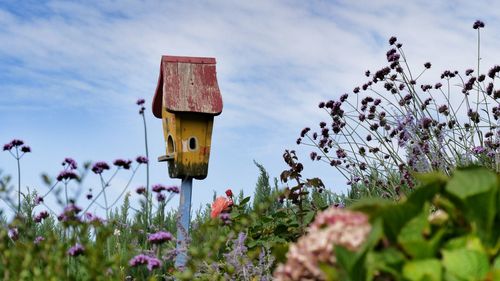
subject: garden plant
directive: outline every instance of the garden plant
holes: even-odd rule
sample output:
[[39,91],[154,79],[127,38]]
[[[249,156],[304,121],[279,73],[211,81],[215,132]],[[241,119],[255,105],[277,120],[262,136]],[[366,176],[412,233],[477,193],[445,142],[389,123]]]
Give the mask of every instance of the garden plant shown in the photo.
[[[185,267],[174,267],[178,218],[170,203],[179,192],[179,187],[150,183],[148,143],[144,99],[137,100],[144,132],[145,156],[84,163],[68,158],[63,159],[61,172],[54,176],[42,174],[46,189],[21,189],[22,161],[29,161],[29,153],[37,153],[18,138],[3,145],[3,151],[10,154],[17,165],[15,183],[10,175],[0,172],[0,279],[5,280],[396,280],[425,281],[500,280],[500,164],[499,91],[500,66],[482,66],[480,36],[485,24],[477,20],[472,26],[477,32],[477,65],[464,71],[444,70],[439,79],[431,83],[424,75],[433,66],[427,61],[418,72],[412,71],[409,55],[404,52],[403,44],[395,37],[388,39],[387,65],[375,71],[365,71],[366,81],[337,99],[318,103],[330,121],[320,123],[317,129],[303,128],[297,141],[299,148],[283,151],[283,158],[286,169],[273,181],[263,165],[255,162],[258,174],[253,196],[234,194],[230,187],[222,195],[214,194],[213,202],[195,210],[187,243],[188,261]],[[299,161],[297,150],[304,146],[311,147],[310,158],[332,166],[346,179],[349,188],[346,194],[333,194],[320,178],[307,178],[302,175],[307,165]],[[145,186],[137,186],[133,192],[128,192],[138,170],[146,168]],[[117,197],[111,199],[109,189],[119,176],[125,183]],[[85,179],[93,176],[101,184],[98,190],[88,189]],[[131,204],[132,196],[140,198],[138,206]]]

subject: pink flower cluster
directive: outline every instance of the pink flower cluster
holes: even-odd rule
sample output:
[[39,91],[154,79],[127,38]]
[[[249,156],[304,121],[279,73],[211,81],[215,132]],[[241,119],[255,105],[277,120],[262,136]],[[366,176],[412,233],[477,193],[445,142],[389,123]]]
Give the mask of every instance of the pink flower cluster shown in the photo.
[[319,263],[326,263],[332,266],[336,265],[336,258],[334,254],[334,246],[339,245],[354,251],[360,248],[371,231],[371,226],[366,215],[362,213],[334,207],[332,207],[316,215],[315,221],[310,225],[307,234],[299,238],[297,242],[291,245],[287,254],[287,262],[278,266],[274,273],[275,280],[281,281],[296,280],[325,280],[325,276],[319,267]]

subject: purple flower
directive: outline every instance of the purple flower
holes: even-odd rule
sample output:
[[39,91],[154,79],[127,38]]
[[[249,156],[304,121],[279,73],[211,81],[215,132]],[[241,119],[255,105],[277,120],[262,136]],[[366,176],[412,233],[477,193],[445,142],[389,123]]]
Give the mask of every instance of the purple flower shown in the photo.
[[47,218],[48,216],[49,218],[49,213],[46,211],[41,211],[39,214],[34,217],[35,224],[36,223],[40,223],[42,220]]
[[424,65],[425,68],[427,69],[431,68],[431,63],[430,62],[426,62]]
[[70,248],[67,252],[67,254],[74,257],[77,256],[82,255],[84,253],[85,249],[82,244],[76,243],[75,245]]
[[219,216],[219,217],[226,225],[231,223],[230,216],[230,214],[228,213],[221,213]]
[[179,191],[179,188],[176,186],[170,186],[168,187],[167,187],[166,191],[168,192],[177,193],[178,195]]
[[146,188],[142,186],[143,187],[139,187],[136,189],[136,193],[139,194],[145,194],[146,192]]
[[152,186],[152,190],[153,192],[157,192],[158,193],[164,191],[162,190],[166,190],[166,187],[161,184],[157,184]]
[[160,231],[149,235],[148,237],[148,241],[152,244],[161,244],[168,241],[171,241],[173,238],[172,234],[169,232],[164,231]]
[[13,147],[11,143],[8,143],[4,145],[3,148],[4,151],[8,151],[12,149]]
[[145,102],[145,100],[141,98],[142,99],[138,99],[136,102],[137,105],[143,105]]
[[68,181],[74,179],[78,179],[78,175],[73,171],[69,170],[63,170],[65,171],[61,171],[59,175],[56,177],[57,181],[67,180]]
[[397,41],[397,38],[394,36],[392,36],[389,40],[389,44],[392,45]]
[[129,168],[130,170],[130,166],[132,162],[132,160],[116,159],[118,160],[115,160],[113,164],[118,167],[121,167],[128,170]]
[[138,156],[136,159],[137,163],[142,164],[147,164],[148,162],[148,158],[144,156]]
[[161,261],[158,259],[154,257],[150,257],[148,261],[147,267],[149,271],[153,271],[151,270],[161,267]]
[[8,237],[12,239],[14,241],[15,241],[19,239],[19,233],[17,228],[9,228],[8,233]]
[[45,240],[45,238],[41,236],[37,236],[34,240],[33,242],[35,245],[39,245],[41,242]]
[[475,29],[484,28],[485,26],[484,22],[483,22],[480,20],[476,20],[473,25],[473,29]]
[[69,165],[67,166],[71,169],[76,169],[77,167],[77,163],[74,159],[70,158],[65,158],[63,162],[62,163],[63,166]]
[[[3,148],[4,151],[8,151],[12,149],[14,147],[18,147],[23,145],[25,143],[21,140],[17,139],[13,139],[11,142],[4,145]],[[27,145],[26,147],[29,149],[29,148]],[[22,148],[21,149],[22,151]]]
[[138,254],[140,255],[137,255],[130,260],[129,263],[130,266],[135,267],[139,265],[144,265],[148,263],[150,257],[146,255],[142,254]]
[[80,218],[77,216],[78,214],[81,210],[81,208],[80,208],[74,204],[69,204],[69,205],[65,207],[62,213],[57,217],[59,221],[64,222],[80,222]]
[[86,198],[89,200],[90,200],[94,197],[93,196],[91,193],[87,193],[89,194],[86,194]]
[[477,146],[473,148],[472,151],[475,154],[481,154],[487,151],[486,150],[484,147],[481,146]]
[[165,195],[161,193],[158,193],[156,198],[158,202],[164,202],[166,199]]
[[86,213],[85,214],[85,218],[88,222],[93,223],[104,223],[104,219],[101,218],[89,212],[88,212]]
[[161,266],[161,262],[158,258],[148,256],[143,254],[139,254],[134,257],[129,261],[129,265],[133,267],[135,267],[141,265],[147,265],[148,270],[151,271],[156,268],[162,267]]
[[37,195],[35,198],[34,203],[35,205],[39,205],[40,203],[44,202],[44,201],[43,197]]
[[23,153],[27,153],[31,152],[31,148],[30,147],[25,145],[26,146],[23,146],[22,145],[21,150]]
[[92,170],[95,174],[100,174],[105,170],[109,170],[110,168],[108,164],[106,162],[100,161],[101,162],[97,162],[93,165]]

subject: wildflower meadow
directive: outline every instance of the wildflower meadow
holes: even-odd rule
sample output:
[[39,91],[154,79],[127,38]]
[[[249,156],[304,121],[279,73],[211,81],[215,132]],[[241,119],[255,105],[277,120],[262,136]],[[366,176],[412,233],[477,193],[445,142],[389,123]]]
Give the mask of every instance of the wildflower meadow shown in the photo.
[[[61,170],[57,175],[41,174],[46,187],[23,189],[23,166],[40,147],[32,147],[19,136],[4,141],[3,152],[18,169],[0,171],[0,279],[5,280],[355,280],[463,281],[470,280],[500,280],[500,104],[500,65],[481,60],[481,33],[487,26],[479,19],[471,26],[477,33],[477,63],[465,70],[446,69],[439,77],[426,77],[427,71],[433,67],[432,62],[422,62],[419,69],[410,69],[411,53],[406,53],[404,43],[395,36],[387,39],[386,65],[361,73],[360,80],[337,99],[317,102],[326,121],[298,130],[297,146],[283,151],[283,173],[272,177],[263,165],[254,161],[257,173],[254,193],[249,195],[228,188],[223,194],[214,194],[211,204],[192,210],[190,232],[179,227],[178,203],[181,187],[150,182],[150,166],[154,164],[149,154],[146,100],[141,98],[136,103],[143,129],[144,148],[140,148],[134,157],[83,162],[70,158],[61,159]],[[323,179],[303,176],[311,161],[300,159],[298,151],[305,151],[311,160],[332,168],[332,174],[344,176],[348,190],[344,193],[333,193]],[[146,178],[141,186],[130,186],[139,170],[145,170]],[[188,253],[186,266],[176,266],[175,259],[180,253]],[[91,191],[85,183],[91,177],[100,184]],[[187,240],[179,248],[177,238],[181,234]],[[111,187],[120,189],[118,196],[110,191]]]

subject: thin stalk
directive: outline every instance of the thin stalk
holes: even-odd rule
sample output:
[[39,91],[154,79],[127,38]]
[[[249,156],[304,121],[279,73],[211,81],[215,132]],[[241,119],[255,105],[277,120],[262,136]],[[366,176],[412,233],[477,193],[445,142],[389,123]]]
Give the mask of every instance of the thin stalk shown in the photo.
[[[149,155],[148,146],[147,133],[147,129],[145,115],[144,113],[140,114],[142,115],[144,130],[144,135],[145,147],[146,157],[148,160],[148,162],[146,164],[146,194],[149,194],[149,174],[150,176],[149,167]],[[149,225],[149,218],[150,216],[148,215],[149,211],[148,204],[149,206],[149,200],[146,200],[146,207],[145,205],[146,213],[146,220],[148,223]]]
[[21,170],[20,165],[19,150],[17,146],[16,147],[16,158],[17,162],[18,178],[18,214],[20,214],[21,208]]

